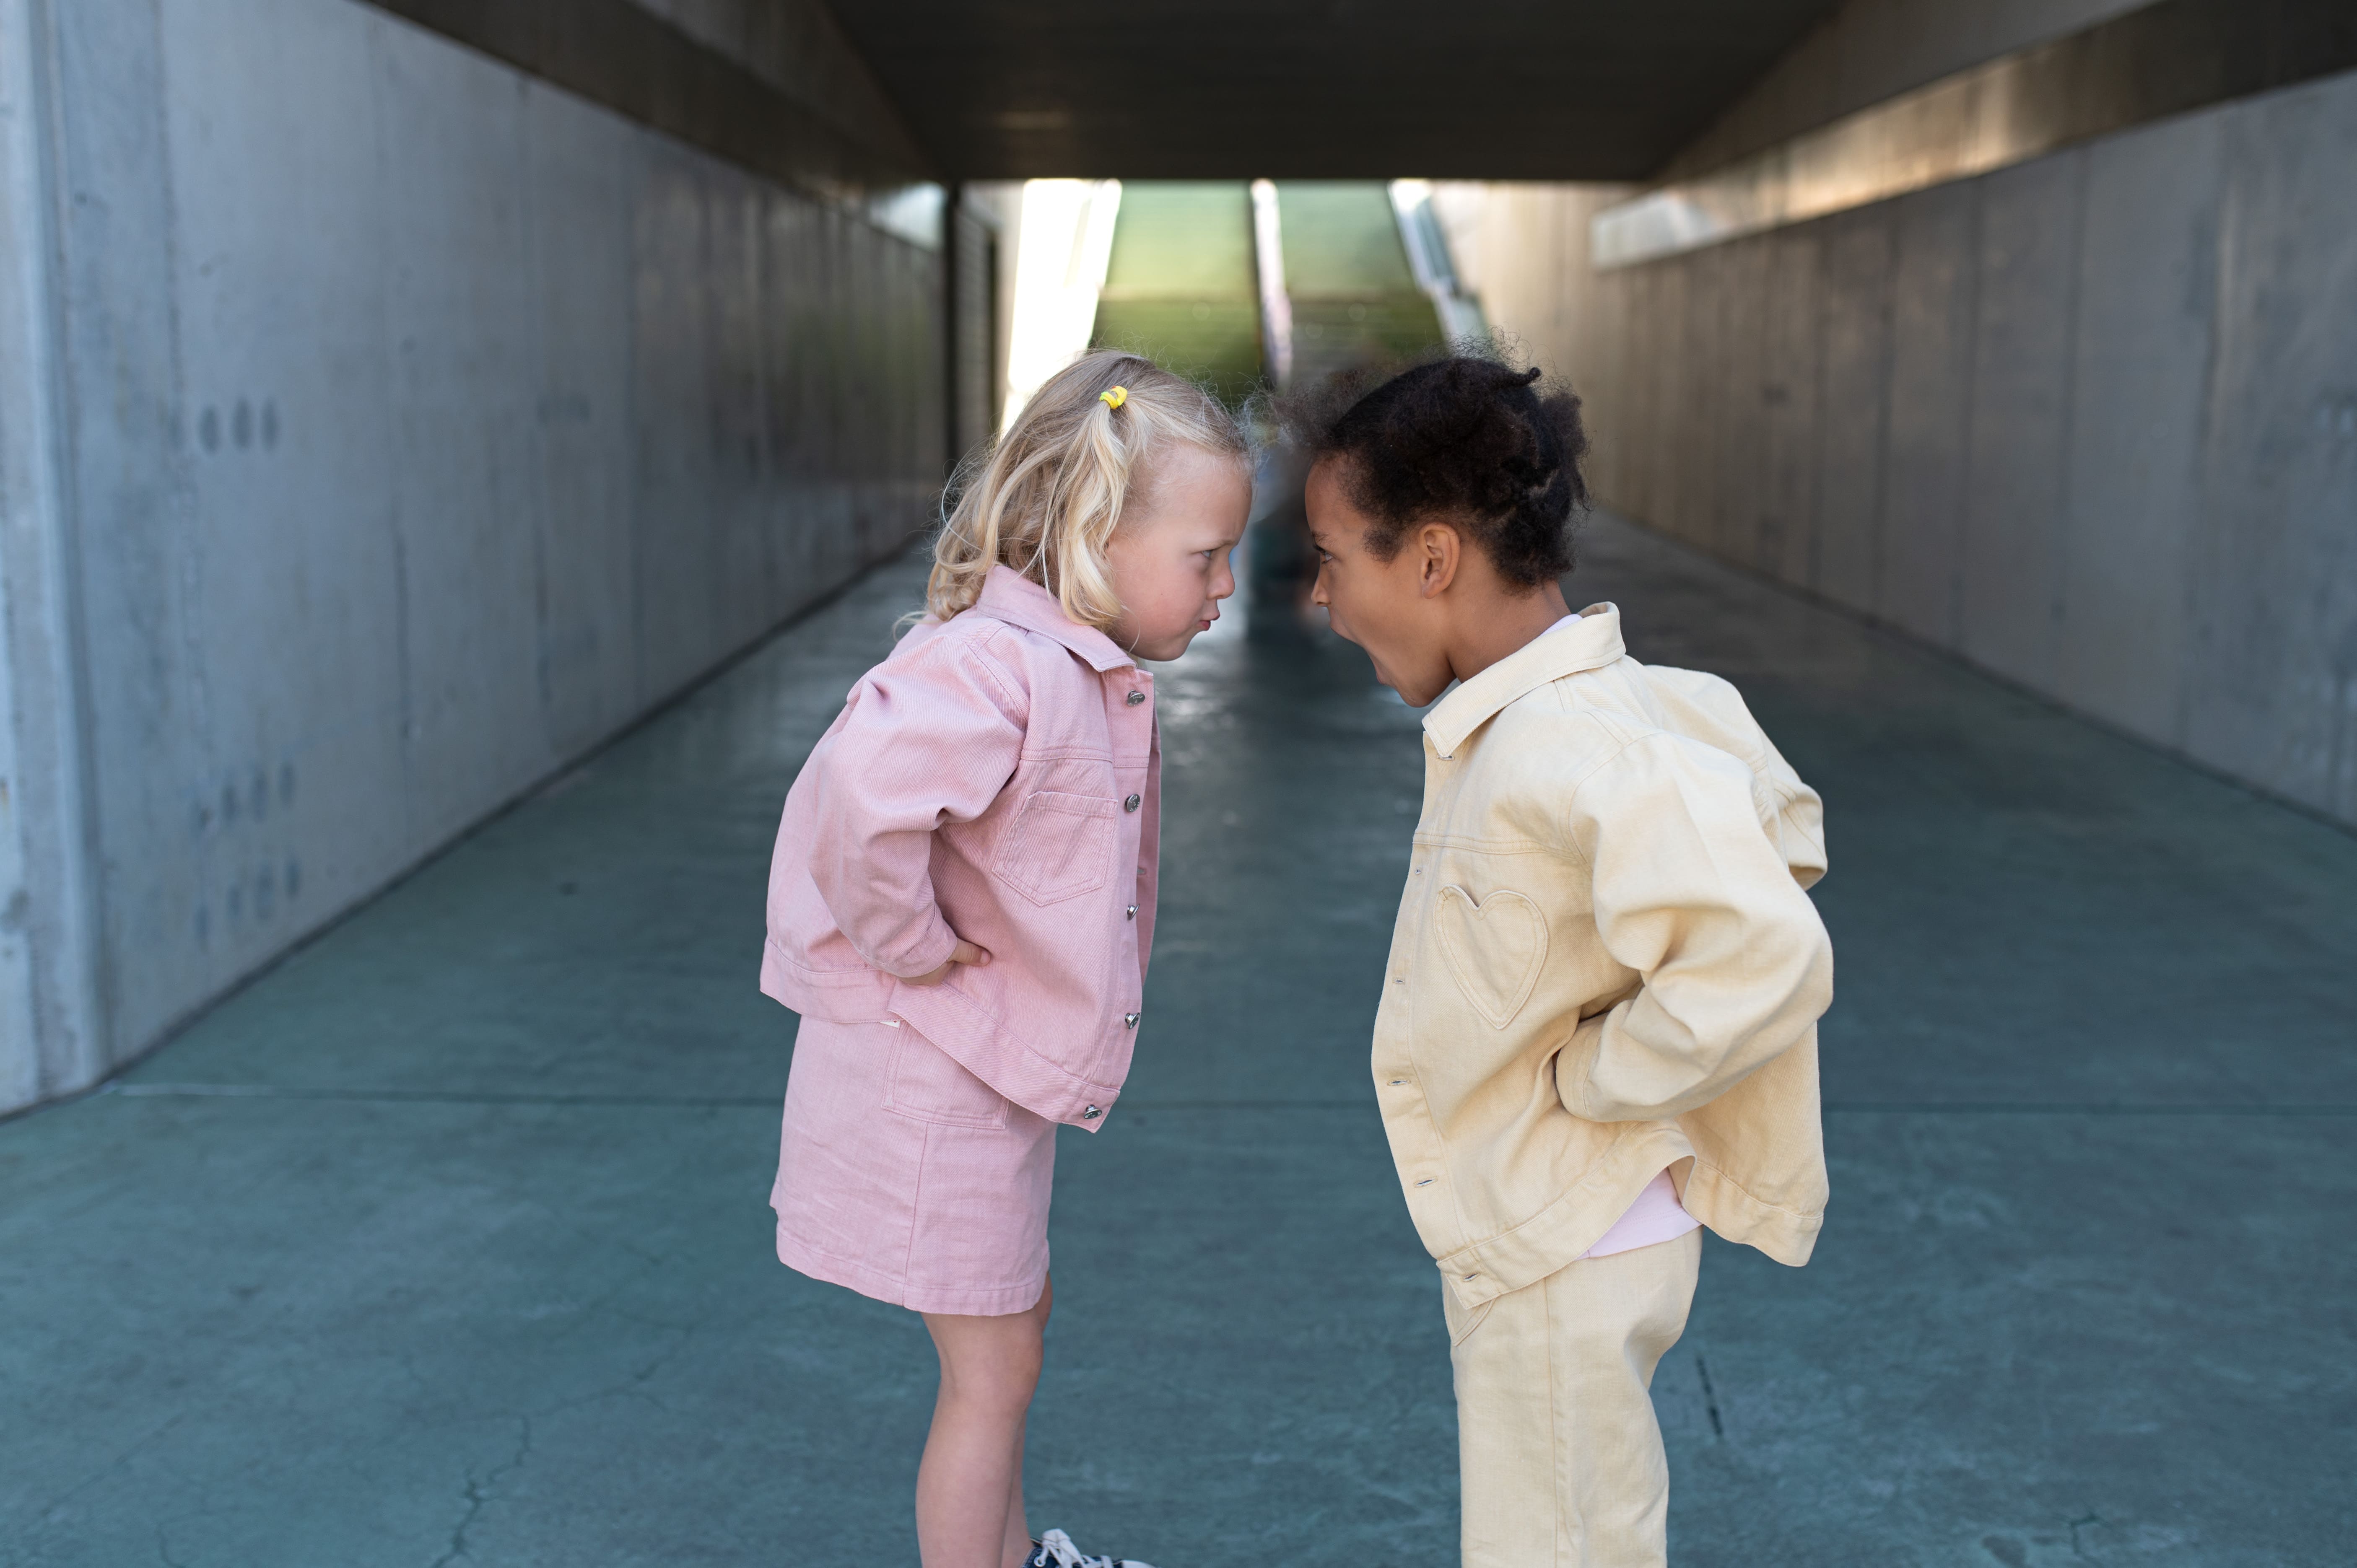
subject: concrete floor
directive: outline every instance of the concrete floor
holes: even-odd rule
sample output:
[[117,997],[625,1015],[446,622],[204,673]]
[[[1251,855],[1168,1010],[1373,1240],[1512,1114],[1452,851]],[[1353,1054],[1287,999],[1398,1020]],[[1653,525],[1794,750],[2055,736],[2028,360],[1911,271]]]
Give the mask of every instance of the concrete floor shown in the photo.
[[[765,1202],[792,1020],[754,992],[763,869],[778,803],[802,756],[920,581],[907,564],[877,574],[670,714],[499,821],[205,1018],[112,1091],[0,1126],[0,1565],[42,1567],[913,1563],[907,1495],[933,1378],[916,1320],[775,1265]],[[1815,1263],[1795,1272],[1713,1241],[1692,1326],[1657,1380],[1674,1469],[1673,1548],[1683,1565],[2349,1564],[2357,1559],[2357,1278],[2345,1219],[2357,1206],[2357,840],[2157,757],[1883,636],[1599,517],[1574,594],[1622,604],[1639,655],[1728,673],[1827,802],[1835,870],[1819,892],[1843,968],[1824,1050],[1835,1203]],[[1434,1568],[1455,1560],[1454,1424],[1435,1279],[1404,1218],[1364,1071],[1366,1036],[1421,775],[1415,716],[1370,682],[1356,651],[1262,618],[1203,644],[1163,682],[1170,801],[1163,932],[1133,1092],[1101,1135],[1067,1134],[1056,1209],[1058,1315],[1032,1447],[1033,1520],[1175,1568],[1258,1563]]]

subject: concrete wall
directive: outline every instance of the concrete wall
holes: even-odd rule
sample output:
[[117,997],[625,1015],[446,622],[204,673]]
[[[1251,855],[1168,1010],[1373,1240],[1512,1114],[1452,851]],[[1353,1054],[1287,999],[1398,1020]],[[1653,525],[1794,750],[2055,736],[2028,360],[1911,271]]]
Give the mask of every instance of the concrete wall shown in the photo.
[[920,527],[943,461],[938,256],[840,208],[785,191],[351,0],[0,0],[0,173],[6,180],[0,303],[0,588],[6,613],[0,848],[0,1109],[81,1087],[501,803],[639,716]]
[[1598,274],[1587,265],[1587,219],[1629,188],[1492,187],[1482,209],[1479,287],[1491,316],[1587,396],[1599,495],[1674,534],[1916,634],[2072,706],[2347,822],[2357,822],[2357,205],[2348,199],[2357,152],[2357,75],[2344,75],[2143,128],[1999,172],[1653,263]]
[[2136,10],[2148,0],[1855,0],[1840,6],[1672,159],[1658,177],[1672,180],[1706,172],[1949,74]]

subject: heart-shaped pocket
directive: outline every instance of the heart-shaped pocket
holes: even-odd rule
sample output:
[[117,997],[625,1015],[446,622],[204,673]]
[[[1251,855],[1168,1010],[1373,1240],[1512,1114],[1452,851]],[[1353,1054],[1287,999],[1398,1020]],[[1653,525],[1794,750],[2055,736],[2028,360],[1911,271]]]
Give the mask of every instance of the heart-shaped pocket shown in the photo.
[[1462,888],[1452,885],[1441,888],[1435,918],[1437,937],[1446,966],[1473,1007],[1495,1028],[1503,1030],[1528,1000],[1534,988],[1546,956],[1548,935],[1544,918],[1535,901],[1513,890],[1496,890],[1480,903]]

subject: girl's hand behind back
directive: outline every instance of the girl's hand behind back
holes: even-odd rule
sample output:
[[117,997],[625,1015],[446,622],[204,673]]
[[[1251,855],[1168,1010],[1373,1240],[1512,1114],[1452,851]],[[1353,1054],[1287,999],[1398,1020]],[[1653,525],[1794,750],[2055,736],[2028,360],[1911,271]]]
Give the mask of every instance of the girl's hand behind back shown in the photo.
[[955,967],[962,965],[983,967],[991,963],[991,954],[960,938],[949,959],[935,970],[920,976],[906,979],[903,983],[910,985],[930,987],[942,983]]

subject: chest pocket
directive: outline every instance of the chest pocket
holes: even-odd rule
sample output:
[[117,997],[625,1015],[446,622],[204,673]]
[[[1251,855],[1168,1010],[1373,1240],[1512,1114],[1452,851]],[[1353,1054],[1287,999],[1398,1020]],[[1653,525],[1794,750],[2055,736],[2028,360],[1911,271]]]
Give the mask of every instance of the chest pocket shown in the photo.
[[1459,886],[1442,887],[1434,916],[1438,946],[1450,974],[1477,1012],[1494,1028],[1504,1029],[1529,999],[1544,964],[1549,939],[1545,920],[1535,901],[1518,892],[1499,888],[1479,904]]
[[1051,905],[1103,888],[1109,879],[1114,853],[1118,807],[1111,800],[1051,791],[1038,791],[1024,801],[1002,843],[992,868],[997,875],[1038,905]]

